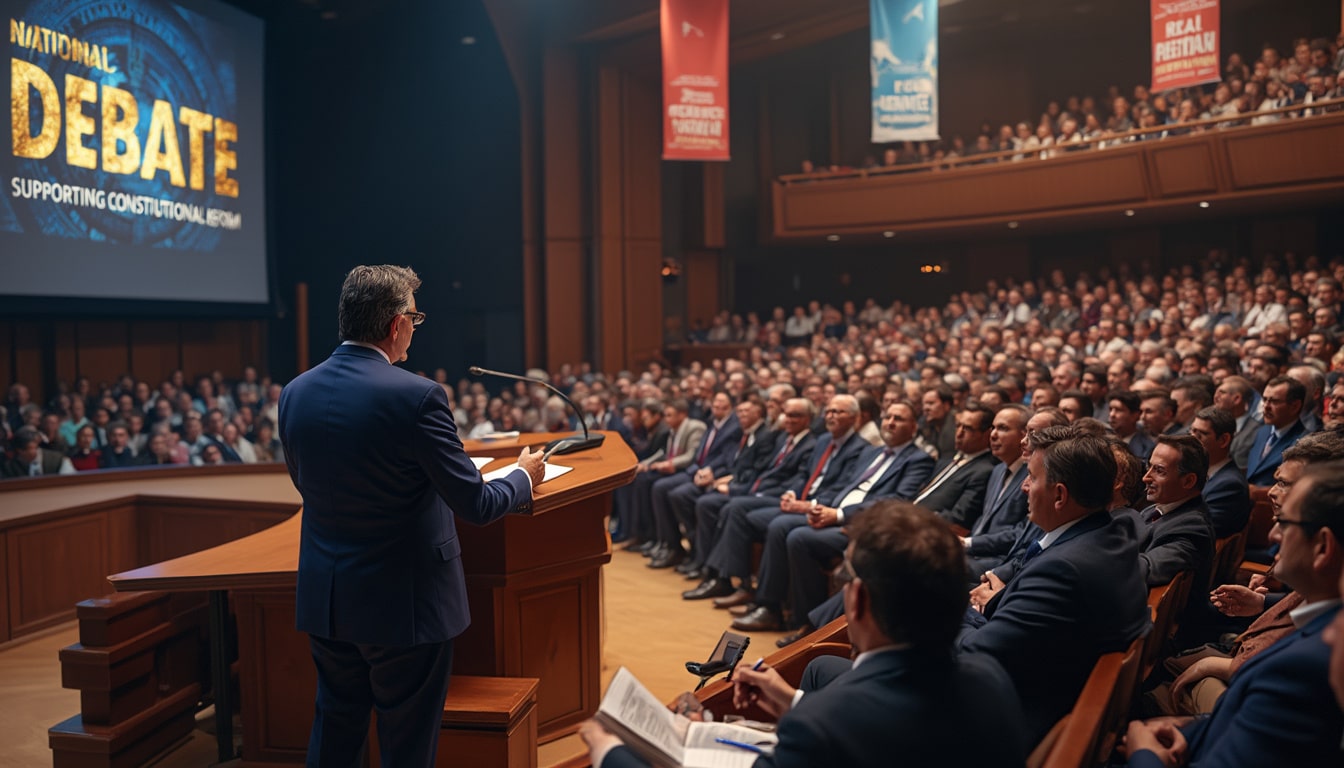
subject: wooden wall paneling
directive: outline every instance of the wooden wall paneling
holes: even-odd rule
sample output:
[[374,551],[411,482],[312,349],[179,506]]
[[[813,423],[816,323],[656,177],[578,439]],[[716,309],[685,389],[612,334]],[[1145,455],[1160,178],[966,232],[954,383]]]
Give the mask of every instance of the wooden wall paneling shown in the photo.
[[153,563],[204,550],[268,528],[290,517],[295,510],[287,505],[270,505],[198,501],[183,502],[170,499],[142,499],[140,501],[139,544],[142,562]]
[[13,340],[14,346],[13,356],[15,364],[13,372],[13,381],[23,382],[29,387],[31,396],[35,402],[41,402],[45,393],[53,389],[46,380],[43,359],[43,345],[49,326],[47,322],[15,320]]
[[517,649],[509,655],[517,669],[506,668],[505,675],[539,678],[538,705],[539,720],[552,725],[571,720],[576,723],[587,718],[585,704],[585,672],[590,665],[583,652],[585,645],[582,637],[563,631],[565,627],[586,626],[583,617],[586,608],[585,593],[596,594],[595,578],[590,573],[566,582],[519,590],[505,601],[515,607],[516,612],[505,618],[504,637],[516,639]]
[[[54,338],[54,348],[55,374],[57,381],[72,384],[79,375],[78,367],[77,340],[77,324],[73,321],[57,321],[53,324]],[[55,390],[52,386],[51,394],[55,395]]]
[[113,385],[121,375],[128,371],[130,363],[128,325],[125,321],[109,320],[77,321],[76,328],[77,350],[77,368],[81,376],[89,377],[96,391],[103,385]]
[[622,141],[624,74],[618,69],[602,65],[599,69],[597,88],[595,196],[597,203],[597,224],[594,281],[597,293],[594,302],[595,368],[606,370],[622,368],[625,345],[623,207],[625,201],[622,187],[625,146]]
[[240,321],[183,320],[180,325],[182,360],[182,368],[190,383],[194,384],[195,379],[218,369],[228,377],[237,376],[241,369],[241,330]]
[[724,163],[702,163],[701,168],[701,238],[698,246],[705,248],[723,248],[725,244],[724,211],[725,204],[724,183]]
[[169,378],[172,372],[182,366],[179,325],[177,320],[132,321],[130,328],[131,355],[131,370],[136,379],[148,382],[152,388],[157,388],[159,383]]
[[548,47],[544,54],[542,99],[544,122],[542,137],[544,164],[543,176],[545,237],[544,264],[536,276],[538,284],[524,290],[526,297],[531,289],[536,299],[527,299],[527,305],[545,309],[539,330],[545,363],[553,370],[563,363],[592,359],[588,323],[591,289],[587,276],[588,227],[584,219],[585,179],[583,122],[580,110],[579,64],[573,48]]
[[[140,515],[138,505],[133,502],[111,507],[106,510],[106,537],[104,544],[107,561],[108,574],[117,573],[155,562],[141,557],[139,526]],[[100,594],[111,591],[110,587]]]
[[244,759],[249,762],[302,763],[311,728],[314,694],[317,685],[307,635],[294,629],[295,596],[291,589],[271,591],[239,591],[230,594],[237,620],[240,672],[240,693],[239,710],[243,719]]
[[10,590],[16,584],[12,581],[8,565],[8,552],[7,531],[0,531],[0,583],[0,624],[0,642],[6,642],[12,639],[9,604]]
[[662,137],[661,94],[654,83],[628,75],[625,79],[622,134],[624,148],[623,177],[623,233],[625,241],[624,321],[626,342],[621,367],[639,365],[660,357],[664,339],[663,288],[661,283],[662,245],[662,166],[661,153]]
[[1153,182],[1153,195],[1160,198],[1180,197],[1198,194],[1215,194],[1218,188],[1213,148],[1210,141],[1179,139],[1166,144],[1153,146],[1148,152],[1148,162]]
[[721,282],[720,256],[716,251],[692,250],[685,253],[685,267],[682,279],[686,282],[687,300],[687,314],[690,327],[694,327],[698,322],[707,328],[721,308],[722,287]]
[[1321,181],[1336,181],[1344,177],[1344,152],[1340,151],[1340,136],[1344,129],[1344,113],[1296,121],[1286,121],[1261,129],[1251,129],[1245,132],[1229,132],[1223,139],[1226,147],[1229,183],[1238,190]]
[[266,341],[267,321],[256,319],[240,320],[240,341],[238,351],[237,368],[234,372],[233,376],[240,376],[244,367],[252,366],[258,369],[259,374],[265,372],[267,368],[266,362],[268,358]]
[[108,519],[104,511],[8,528],[6,536],[10,631],[15,637],[74,618],[76,602],[102,595],[110,591],[105,577],[112,572],[104,545],[108,534]]

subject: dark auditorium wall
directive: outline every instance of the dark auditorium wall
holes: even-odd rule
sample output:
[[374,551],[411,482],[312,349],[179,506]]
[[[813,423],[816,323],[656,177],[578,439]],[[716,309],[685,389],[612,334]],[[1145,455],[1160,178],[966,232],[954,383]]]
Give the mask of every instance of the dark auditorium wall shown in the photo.
[[[444,366],[455,381],[470,364],[509,370],[522,368],[521,164],[517,92],[490,22],[478,0],[437,3],[391,0],[355,11],[359,16],[323,19],[311,9],[286,4],[269,15],[268,74],[273,151],[278,157],[271,185],[280,294],[287,311],[272,324],[271,365],[284,376],[295,369],[294,286],[303,281],[309,285],[310,362],[320,362],[337,342],[337,299],[344,274],[356,263],[393,263],[413,266],[425,282],[416,300],[429,319],[416,334],[407,367],[431,371]],[[468,34],[476,39],[474,46],[459,43]]]

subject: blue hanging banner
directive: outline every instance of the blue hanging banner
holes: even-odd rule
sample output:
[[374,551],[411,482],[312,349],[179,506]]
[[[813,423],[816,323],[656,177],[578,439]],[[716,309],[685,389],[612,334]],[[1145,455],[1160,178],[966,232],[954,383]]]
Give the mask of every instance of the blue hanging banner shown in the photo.
[[938,50],[937,0],[871,0],[870,11],[871,40],[870,61],[872,88],[872,141],[879,144],[897,141],[938,139],[938,88],[937,84]]

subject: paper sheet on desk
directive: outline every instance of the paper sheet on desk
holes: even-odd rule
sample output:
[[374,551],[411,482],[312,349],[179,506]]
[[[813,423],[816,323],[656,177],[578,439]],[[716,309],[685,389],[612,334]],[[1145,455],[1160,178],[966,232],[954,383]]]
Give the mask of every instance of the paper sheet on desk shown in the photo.
[[485,466],[495,460],[493,457],[478,457],[472,456],[468,458],[479,471]]
[[[572,471],[572,467],[565,466],[547,463],[545,466],[545,474],[542,482],[544,483]],[[483,474],[482,478],[486,482],[504,477],[514,470],[518,468],[518,464],[515,462],[502,468]]]

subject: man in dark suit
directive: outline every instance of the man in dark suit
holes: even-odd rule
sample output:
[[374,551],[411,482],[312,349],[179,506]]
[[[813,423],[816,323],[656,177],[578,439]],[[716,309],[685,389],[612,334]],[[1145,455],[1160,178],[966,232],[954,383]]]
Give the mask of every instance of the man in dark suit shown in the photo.
[[[649,466],[665,458],[672,431],[663,419],[663,402],[656,398],[647,398],[640,405],[638,413],[639,424],[632,434],[632,441],[637,462],[636,469],[637,477],[649,471]],[[640,549],[653,535],[653,531],[641,527],[643,522],[636,513],[637,507],[633,495],[635,486],[627,484],[614,490],[612,502],[613,542],[626,542],[625,550]]]
[[805,515],[779,515],[768,524],[754,609],[732,624],[734,629],[751,632],[781,626],[780,607],[787,593],[794,628],[802,624],[801,635],[811,630],[804,617],[827,598],[827,570],[834,559],[842,555],[850,540],[840,526],[852,524],[866,508],[886,497],[909,501],[932,472],[934,460],[913,442],[917,422],[913,406],[903,401],[888,405],[883,425],[883,446],[867,448],[854,464],[847,480],[830,501],[817,500]]
[[1132,391],[1117,391],[1109,394],[1109,423],[1118,438],[1124,441],[1132,453],[1143,461],[1147,461],[1155,445],[1155,441],[1140,425],[1140,415],[1141,402],[1139,393]]
[[0,464],[0,476],[9,477],[22,477],[64,474],[74,474],[76,470],[68,458],[59,452],[41,447],[41,436],[33,429],[25,428],[18,431],[11,442],[15,457]]
[[676,571],[696,580],[701,579],[704,560],[712,548],[714,530],[717,524],[717,506],[713,517],[706,511],[707,531],[700,528],[697,512],[699,500],[707,495],[742,494],[769,465],[774,453],[776,435],[765,422],[764,406],[758,397],[739,403],[736,408],[736,418],[741,432],[732,448],[727,466],[703,488],[699,488],[700,474],[695,477],[693,486],[684,485],[668,496],[676,520],[687,532],[687,537],[691,542],[690,560],[676,567]]
[[1259,430],[1252,445],[1246,470],[1248,484],[1266,486],[1274,484],[1273,473],[1281,462],[1283,452],[1307,432],[1299,419],[1306,397],[1305,386],[1289,376],[1280,376],[1273,379],[1265,386],[1262,401],[1265,424]]
[[1247,467],[1251,448],[1258,430],[1262,424],[1259,415],[1254,412],[1251,407],[1255,397],[1255,393],[1249,381],[1239,376],[1227,376],[1217,387],[1214,393],[1214,406],[1228,412],[1235,420],[1236,426],[1230,449],[1232,460],[1244,473]]
[[1052,427],[1035,434],[1042,446],[1031,452],[1027,485],[1031,520],[1046,533],[1028,551],[1016,576],[983,607],[983,615],[968,610],[958,645],[962,653],[987,653],[1000,662],[1013,680],[1024,707],[1027,743],[1035,743],[1072,707],[1096,661],[1102,654],[1122,650],[1149,628],[1146,587],[1139,574],[1138,551],[1131,519],[1112,517],[1107,510],[1112,498],[1117,464],[1105,439],[1078,433],[1070,427]]
[[[845,612],[856,660],[826,657],[813,661],[804,672],[801,690],[795,690],[770,666],[754,670],[744,664],[735,672],[735,705],[741,709],[753,703],[778,718],[778,742],[772,755],[758,757],[754,767],[793,766],[845,766],[849,768],[882,768],[896,764],[982,768],[1022,765],[1025,748],[1020,710],[1008,678],[993,660],[982,655],[948,653],[967,599],[962,584],[962,554],[954,534],[934,514],[905,503],[887,500],[871,508],[853,526],[853,538],[842,569]],[[631,768],[648,765],[595,721],[590,720],[579,729],[595,768]],[[965,739],[967,723],[975,724],[975,739]],[[914,582],[920,589],[903,589]]]
[[673,494],[688,495],[693,509],[694,499],[706,490],[715,477],[724,473],[731,459],[741,435],[741,429],[733,410],[731,399],[725,392],[718,392],[710,399],[710,422],[693,453],[690,463],[682,470],[655,480],[652,485],[650,495],[657,539],[664,548],[651,559],[649,567],[659,569],[679,565],[685,558],[686,552],[681,543],[682,531],[670,499]]
[[1202,493],[1216,537],[1221,539],[1243,531],[1248,523],[1252,505],[1245,476],[1230,457],[1230,446],[1235,430],[1235,419],[1228,413],[1215,406],[1198,411],[1191,425],[1191,435],[1199,439],[1209,457],[1209,474]]
[[994,412],[973,402],[956,414],[955,453],[945,456],[934,469],[931,479],[913,499],[915,503],[934,511],[950,523],[968,530],[983,511],[987,484],[993,471],[995,459],[988,450]]
[[813,405],[804,398],[789,398],[782,406],[783,427],[779,430],[768,466],[748,484],[738,485],[730,483],[727,493],[706,494],[696,501],[698,545],[705,552],[706,564],[701,570],[702,581],[694,588],[682,593],[683,599],[694,600],[723,597],[733,594],[734,589],[731,578],[726,578],[708,561],[723,535],[728,521],[753,509],[779,504],[780,497],[799,473],[804,471],[810,464],[817,439],[810,433]]
[[1180,571],[1193,571],[1193,589],[1199,594],[1208,589],[1215,544],[1214,534],[1201,493],[1206,481],[1208,461],[1206,453],[1196,437],[1185,435],[1177,437],[1161,435],[1150,459],[1144,478],[1146,497],[1150,505],[1140,512],[1135,523],[1138,538],[1140,574],[1150,588],[1168,584]]
[[956,423],[953,414],[955,394],[948,384],[938,384],[937,386],[926,389],[921,396],[921,416],[918,433],[925,446],[935,458],[946,457],[954,452]]
[[1030,412],[1023,406],[1011,404],[996,411],[990,437],[990,451],[1001,463],[993,469],[987,485],[984,511],[974,523],[965,542],[973,573],[980,573],[993,565],[979,567],[977,559],[997,553],[1006,553],[1020,533],[1019,524],[1027,517],[1028,505],[1023,483],[1028,471],[1023,457],[1022,441]]
[[734,594],[714,599],[715,608],[730,608],[752,602],[754,593],[751,588],[752,544],[764,540],[770,522],[778,515],[788,514],[805,523],[805,515],[818,503],[834,504],[837,493],[847,485],[851,470],[864,450],[873,448],[854,431],[858,416],[858,402],[852,395],[840,394],[832,398],[825,411],[828,433],[817,440],[810,462],[797,472],[787,488],[775,499],[759,499],[757,504],[736,509],[730,504],[726,509],[724,531],[707,560],[707,565],[726,578],[737,577],[740,581],[739,589]]
[[676,398],[666,402],[663,407],[663,420],[670,430],[664,456],[648,464],[645,471],[638,473],[630,486],[631,533],[645,539],[637,549],[644,555],[655,558],[670,551],[670,543],[662,540],[656,527],[652,497],[652,487],[656,481],[678,474],[691,465],[706,429],[705,423],[690,417],[688,400]]
[[1304,603],[1290,614],[1297,631],[1268,647],[1244,663],[1234,676],[1209,717],[1131,722],[1125,741],[1130,767],[1151,768],[1191,765],[1262,765],[1307,766],[1339,765],[1344,718],[1329,685],[1330,648],[1322,639],[1323,630],[1340,614],[1340,580],[1344,567],[1344,463],[1336,462],[1309,467],[1288,493],[1270,536],[1280,545],[1274,575],[1301,595]]
[[522,451],[518,470],[487,485],[463,450],[444,390],[433,381],[390,364],[405,360],[415,326],[424,321],[413,296],[421,281],[408,267],[360,266],[348,273],[341,291],[338,318],[342,343],[327,360],[284,387],[279,406],[279,428],[289,472],[304,501],[297,584],[296,628],[308,633],[318,679],[315,716],[306,758],[309,766],[359,766],[372,708],[377,707],[381,761],[384,765],[433,766],[451,665],[453,640],[470,622],[455,515],[483,525],[512,512],[529,512],[532,486],[542,480],[544,468],[540,452]]

